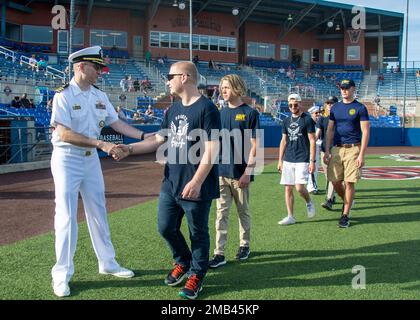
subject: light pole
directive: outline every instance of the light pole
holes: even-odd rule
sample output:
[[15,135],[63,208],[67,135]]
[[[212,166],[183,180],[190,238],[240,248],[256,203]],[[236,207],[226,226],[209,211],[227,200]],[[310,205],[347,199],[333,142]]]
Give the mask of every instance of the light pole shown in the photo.
[[190,58],[190,62],[192,62],[192,0],[189,0],[189,48]]
[[408,55],[407,57],[408,51],[408,30],[409,10],[409,0],[406,0],[406,20],[405,41],[405,53],[404,74],[404,87],[403,108],[403,117],[402,136],[401,138],[402,144],[405,144],[405,132],[406,112],[406,103],[407,83],[407,71]]
[[[192,0],[189,0],[189,56],[191,63],[192,61]],[[181,2],[177,5],[180,10],[184,10],[185,8],[185,2]]]

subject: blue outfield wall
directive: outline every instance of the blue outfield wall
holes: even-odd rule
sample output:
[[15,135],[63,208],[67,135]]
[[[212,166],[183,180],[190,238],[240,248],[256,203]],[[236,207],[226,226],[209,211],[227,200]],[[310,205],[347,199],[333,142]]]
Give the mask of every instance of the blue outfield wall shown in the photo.
[[[420,128],[405,128],[405,143],[402,144],[401,140],[403,130],[400,128],[371,128],[369,146],[373,147],[386,146],[413,146],[420,147]],[[260,126],[264,131],[264,146],[267,148],[278,148],[282,135],[281,126]],[[159,131],[161,125],[135,125],[135,127],[147,133]],[[138,140],[124,136],[123,140],[125,144],[136,142]],[[100,157],[107,155],[101,151]],[[112,139],[106,140],[112,142]]]
[[[370,133],[369,146],[373,147],[386,146],[420,146],[420,128],[405,128],[405,144],[402,143],[402,128],[378,128],[374,127],[376,128],[371,128]],[[282,135],[280,126],[263,126],[260,128],[264,129],[264,147],[279,147],[280,140]]]

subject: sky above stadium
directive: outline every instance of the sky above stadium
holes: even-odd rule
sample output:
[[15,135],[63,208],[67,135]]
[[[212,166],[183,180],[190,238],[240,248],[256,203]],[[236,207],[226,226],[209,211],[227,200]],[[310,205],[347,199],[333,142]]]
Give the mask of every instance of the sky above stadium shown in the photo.
[[[408,33],[409,37],[408,42],[408,61],[420,61],[420,41],[417,39],[420,39],[420,0],[409,0],[409,28]],[[358,5],[366,7],[371,8],[386,10],[396,12],[405,13],[407,0],[334,0],[333,2],[341,3]],[[403,61],[405,56],[405,23],[404,25],[404,31],[403,54]]]

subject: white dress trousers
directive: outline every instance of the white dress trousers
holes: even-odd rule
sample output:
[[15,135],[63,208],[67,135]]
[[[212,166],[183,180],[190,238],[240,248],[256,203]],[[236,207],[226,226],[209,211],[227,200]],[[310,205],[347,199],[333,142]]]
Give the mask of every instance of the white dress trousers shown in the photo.
[[[56,263],[52,269],[52,277],[54,282],[69,281],[74,273],[74,265],[73,260],[76,250],[78,231],[77,219],[78,199],[80,192],[82,199],[88,228],[93,246],[99,265],[99,271],[108,270],[113,270],[119,267],[115,259],[115,251],[111,241],[107,216],[104,180],[98,155],[95,148],[83,148],[61,141],[59,135],[54,131],[52,141],[54,148],[51,160],[51,169],[55,185],[55,204],[56,204],[54,225],[55,229],[55,243]],[[57,123],[68,127],[73,131],[88,137],[97,138],[103,126],[118,120],[118,116],[104,93],[93,87],[87,92],[82,92],[73,79],[67,88],[54,95],[51,123],[54,127]]]

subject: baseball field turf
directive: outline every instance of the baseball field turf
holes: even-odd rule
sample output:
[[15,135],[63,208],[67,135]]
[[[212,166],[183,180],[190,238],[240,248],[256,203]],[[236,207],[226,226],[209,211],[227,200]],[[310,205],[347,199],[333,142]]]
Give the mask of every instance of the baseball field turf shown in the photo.
[[[235,207],[231,212],[228,246],[226,254],[228,264],[215,270],[209,270],[200,299],[340,299],[419,299],[420,295],[420,175],[410,180],[362,180],[356,187],[356,203],[352,213],[350,229],[338,229],[337,224],[341,209],[341,202],[335,205],[333,212],[321,208],[325,193],[313,196],[317,211],[315,218],[308,220],[304,201],[295,194],[295,213],[298,223],[288,226],[280,226],[276,223],[286,215],[283,187],[279,185],[279,177],[275,164],[270,164],[251,186],[252,231],[251,254],[247,261],[237,262],[234,257],[238,247],[238,224]],[[117,253],[117,259],[123,266],[134,269],[136,277],[129,279],[121,279],[98,274],[97,264],[85,223],[79,224],[79,239],[75,259],[75,274],[70,284],[71,296],[64,299],[153,299],[179,300],[177,288],[165,287],[163,280],[171,266],[171,258],[169,250],[157,231],[156,220],[157,200],[109,214],[112,239]],[[0,299],[59,299],[52,293],[50,270],[55,261],[53,232],[0,247]],[[391,172],[395,166],[403,167],[420,166],[420,162],[399,162],[376,155],[367,157],[366,166],[389,167],[384,172]],[[214,228],[215,208],[213,204],[210,217],[211,253],[214,247]],[[319,184],[323,190],[325,183],[324,176],[320,173]],[[401,174],[412,170],[400,170]],[[183,226],[186,235],[186,222]]]

